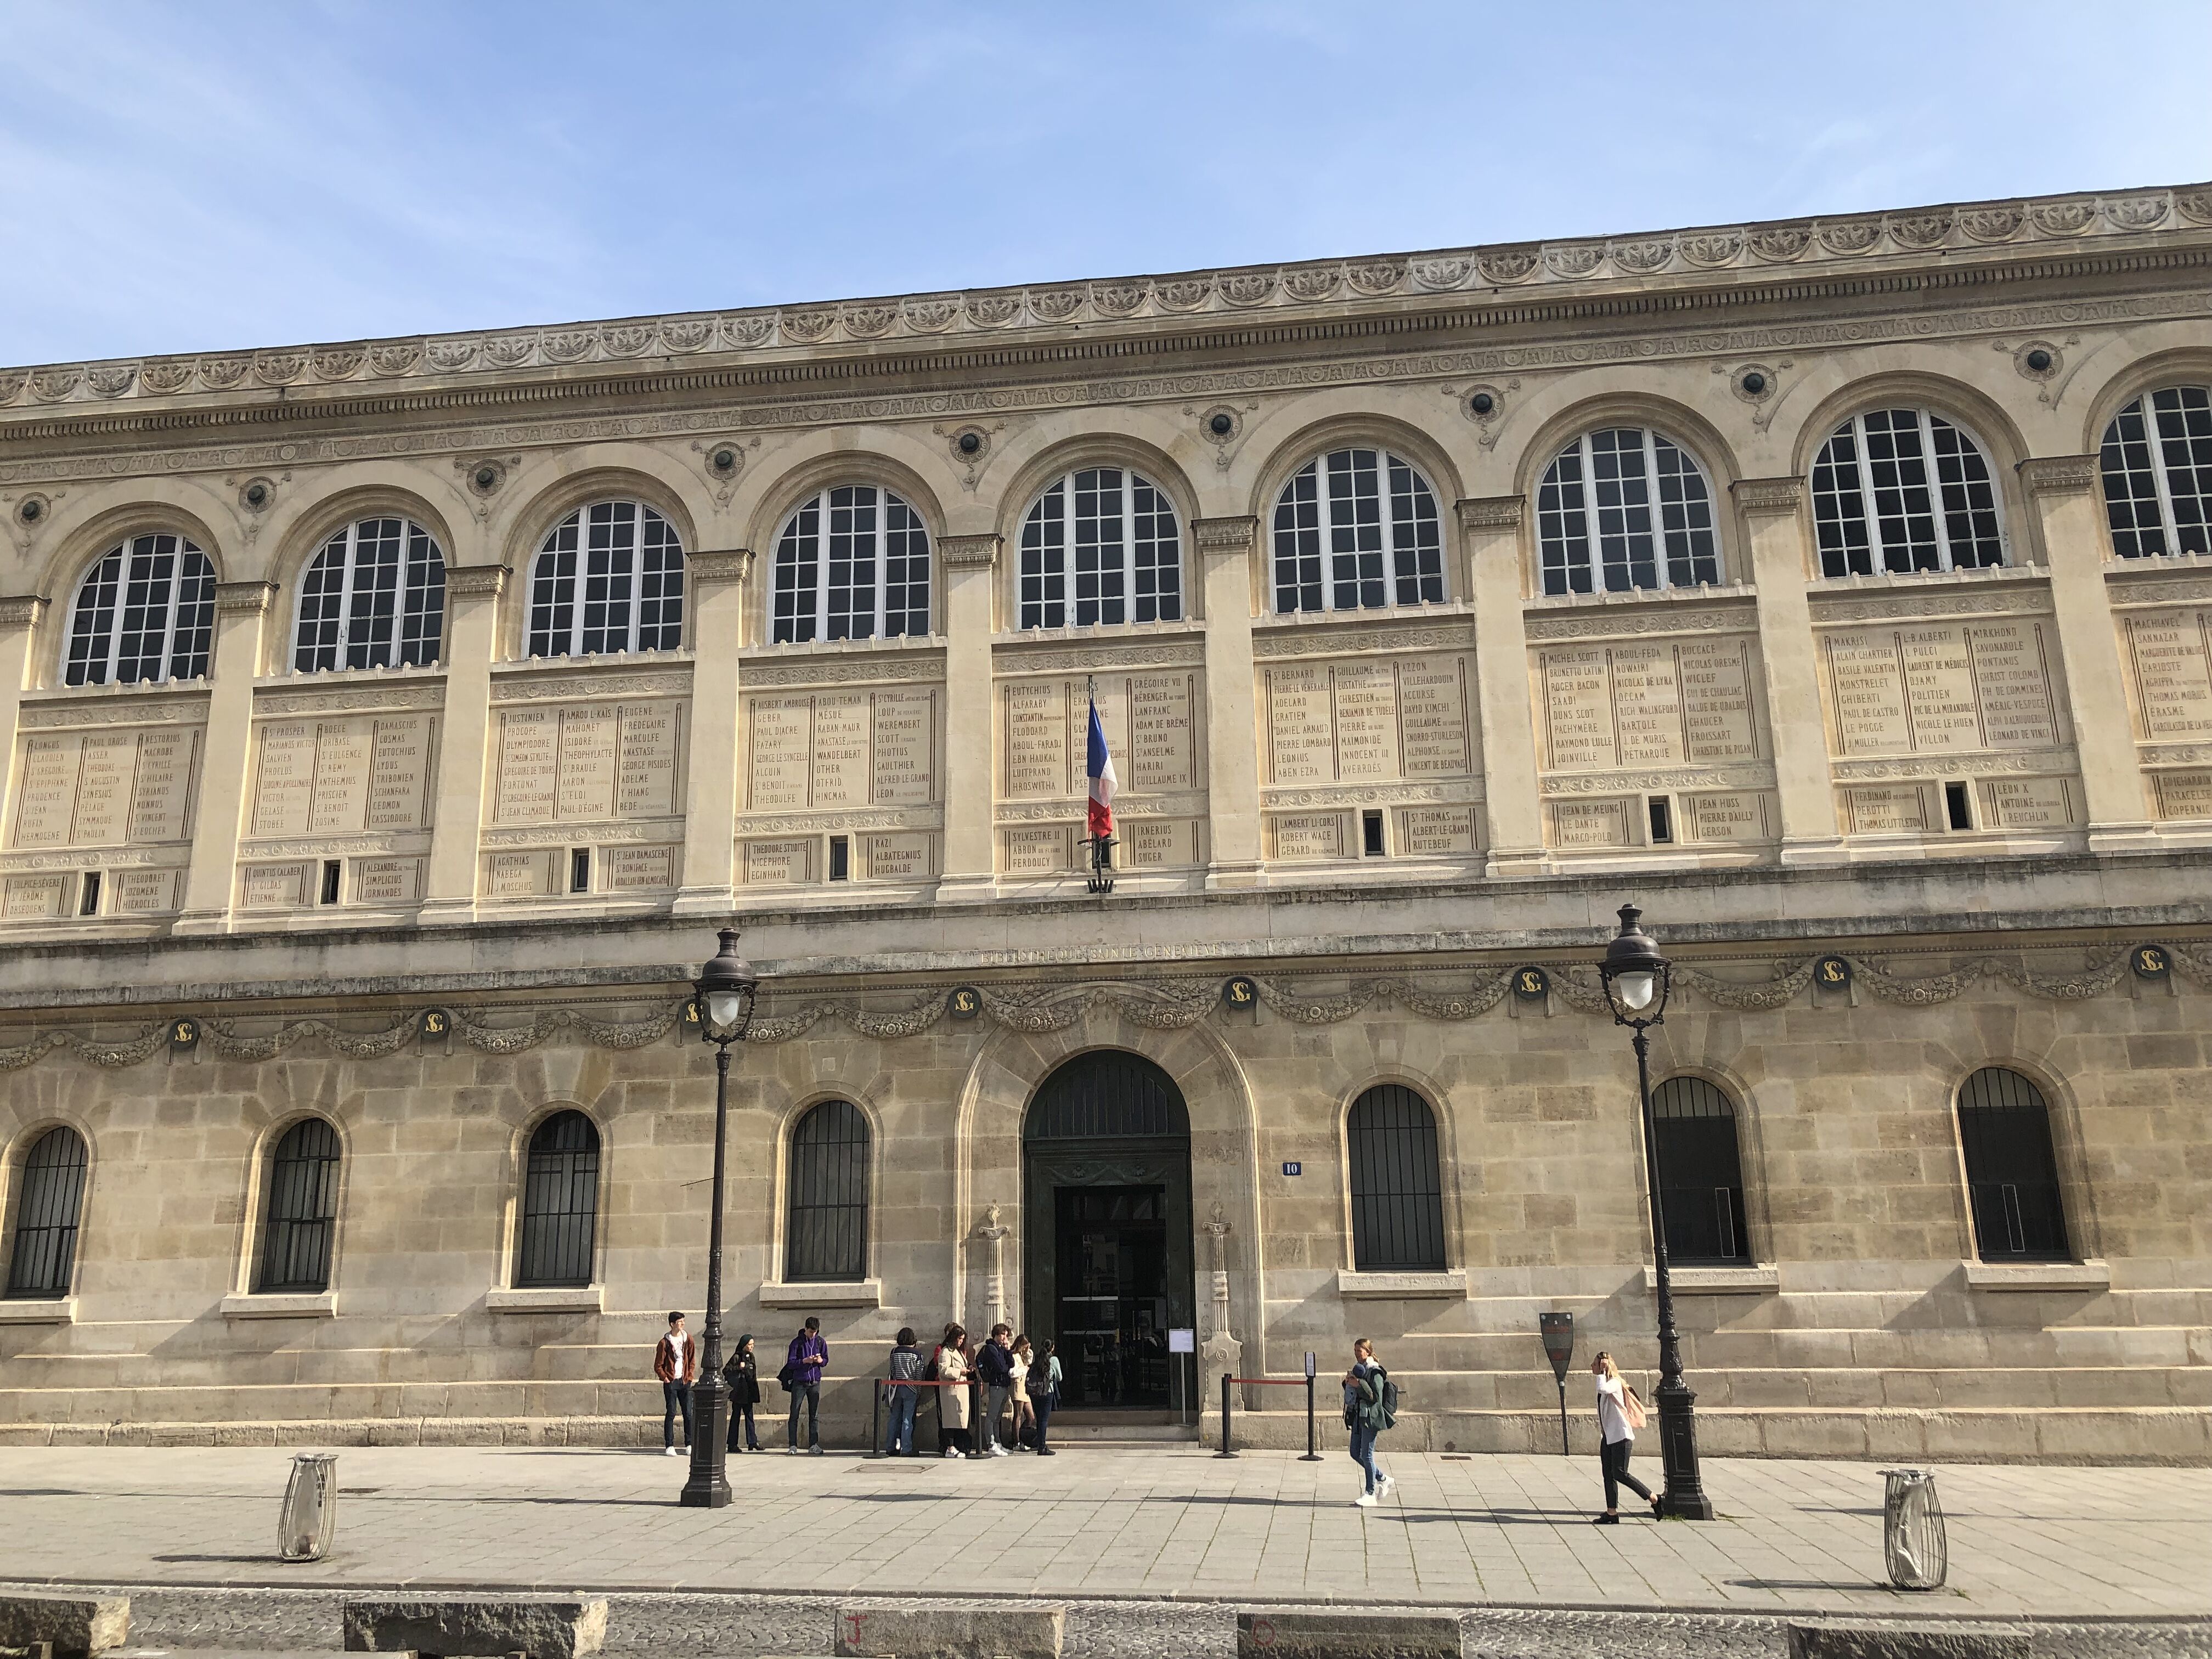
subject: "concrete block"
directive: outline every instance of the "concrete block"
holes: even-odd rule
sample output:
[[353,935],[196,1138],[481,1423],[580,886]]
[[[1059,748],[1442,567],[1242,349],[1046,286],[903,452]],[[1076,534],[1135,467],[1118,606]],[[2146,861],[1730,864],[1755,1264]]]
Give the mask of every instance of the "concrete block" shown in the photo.
[[1460,1659],[1461,1625],[1456,1615],[1381,1613],[1340,1608],[1240,1610],[1237,1615],[1237,1659]]
[[1064,1638],[1065,1610],[1062,1606],[1006,1606],[838,1609],[834,1650],[838,1656],[865,1656],[871,1659],[1060,1659]]
[[608,1604],[604,1598],[395,1599],[349,1597],[343,1605],[343,1647],[349,1652],[408,1652],[428,1656],[529,1655],[531,1659],[579,1659],[600,1650],[607,1631]]
[[1887,1620],[1838,1620],[1789,1626],[1790,1659],[2031,1659],[2033,1638],[2018,1629],[1964,1628],[1930,1624],[1909,1625]]
[[130,1628],[130,1602],[127,1597],[100,1598],[31,1593],[0,1595],[0,1648],[27,1648],[39,1644],[50,1644],[56,1659],[103,1652],[126,1644]]

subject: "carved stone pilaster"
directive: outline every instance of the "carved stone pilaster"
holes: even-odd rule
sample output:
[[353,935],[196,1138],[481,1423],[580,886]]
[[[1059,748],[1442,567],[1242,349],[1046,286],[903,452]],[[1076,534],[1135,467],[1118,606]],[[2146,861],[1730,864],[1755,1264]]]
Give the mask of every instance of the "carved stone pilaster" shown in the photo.
[[1742,512],[1753,515],[1780,515],[1801,513],[1805,502],[1805,479],[1802,477],[1785,477],[1737,480],[1731,487],[1731,493]]
[[989,568],[996,564],[1002,538],[995,533],[991,534],[943,537],[938,540],[938,551],[943,563],[948,568]]
[[2020,463],[2017,471],[2024,489],[2030,496],[2083,493],[2098,485],[2100,477],[2100,458],[2093,454],[2031,458]]
[[984,1222],[976,1227],[974,1237],[983,1243],[986,1254],[985,1322],[984,1334],[998,1323],[1005,1322],[1006,1304],[1004,1269],[1004,1245],[1012,1230],[1000,1222],[1000,1207],[994,1202],[987,1207]]

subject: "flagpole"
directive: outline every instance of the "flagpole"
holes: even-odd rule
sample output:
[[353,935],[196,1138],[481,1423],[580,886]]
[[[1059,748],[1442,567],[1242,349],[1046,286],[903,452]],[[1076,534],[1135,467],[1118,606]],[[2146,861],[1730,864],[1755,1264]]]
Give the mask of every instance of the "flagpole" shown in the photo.
[[[1087,836],[1091,848],[1091,866],[1086,890],[1095,896],[1112,893],[1115,884],[1110,858],[1111,834],[1103,831]],[[1103,748],[1103,728],[1096,707],[1095,675],[1086,674],[1085,769],[1087,786],[1095,790],[1097,780],[1091,774],[1089,760],[1090,741],[1094,728],[1100,735],[1101,744]],[[1110,769],[1110,757],[1103,763]]]

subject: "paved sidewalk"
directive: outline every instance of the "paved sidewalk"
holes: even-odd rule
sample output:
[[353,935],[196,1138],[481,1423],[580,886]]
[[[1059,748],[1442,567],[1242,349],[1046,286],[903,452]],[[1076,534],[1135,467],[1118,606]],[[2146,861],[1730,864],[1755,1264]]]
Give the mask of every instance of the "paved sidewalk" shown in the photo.
[[1273,1451],[1218,1462],[1200,1447],[1070,1448],[1056,1459],[870,1461],[848,1454],[805,1459],[773,1452],[731,1461],[738,1504],[719,1513],[677,1507],[686,1465],[653,1452],[575,1449],[352,1449],[341,1452],[338,1548],[325,1563],[286,1568],[273,1559],[277,1508],[290,1454],[267,1449],[0,1448],[0,1579],[120,1584],[475,1587],[938,1595],[1006,1595],[1280,1602],[1310,1599],[1439,1604],[2056,1617],[2212,1613],[2212,1483],[2201,1470],[1957,1466],[1939,1473],[1949,1521],[1950,1588],[1938,1595],[1901,1595],[1881,1583],[1881,1473],[1865,1464],[1717,1460],[1705,1470],[1721,1520],[1595,1527],[1595,1461],[1520,1455],[1385,1457],[1398,1489],[1376,1510],[1352,1507],[1357,1472],[1340,1451],[1316,1465]]

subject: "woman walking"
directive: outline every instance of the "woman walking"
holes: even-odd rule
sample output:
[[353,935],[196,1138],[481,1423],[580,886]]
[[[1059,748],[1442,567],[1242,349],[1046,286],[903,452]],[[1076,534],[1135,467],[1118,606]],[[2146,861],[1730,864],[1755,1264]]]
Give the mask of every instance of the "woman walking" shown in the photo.
[[1350,1432],[1350,1456],[1362,1468],[1364,1488],[1353,1503],[1359,1507],[1372,1507],[1395,1486],[1395,1480],[1379,1469],[1375,1458],[1376,1436],[1389,1423],[1385,1396],[1389,1374],[1377,1359],[1371,1340],[1364,1337],[1355,1341],[1352,1364],[1343,1377],[1346,1421]]
[[1636,1426],[1645,1418],[1642,1402],[1623,1378],[1609,1352],[1601,1351],[1595,1358],[1591,1370],[1595,1378],[1596,1409],[1601,1434],[1601,1467],[1607,1509],[1592,1521],[1597,1524],[1619,1524],[1618,1487],[1623,1484],[1650,1504],[1655,1520],[1661,1516],[1661,1500],[1628,1471]]
[[757,1362],[750,1334],[741,1335],[722,1372],[730,1390],[731,1413],[727,1439],[735,1442],[741,1421],[744,1432],[744,1451],[761,1450],[753,1409],[762,1397],[757,1378]]
[[969,1367],[964,1350],[966,1334],[958,1324],[948,1324],[945,1329],[942,1340],[933,1352],[929,1370],[937,1381],[956,1386],[936,1389],[939,1407],[939,1435],[943,1456],[962,1456],[969,1449]]

